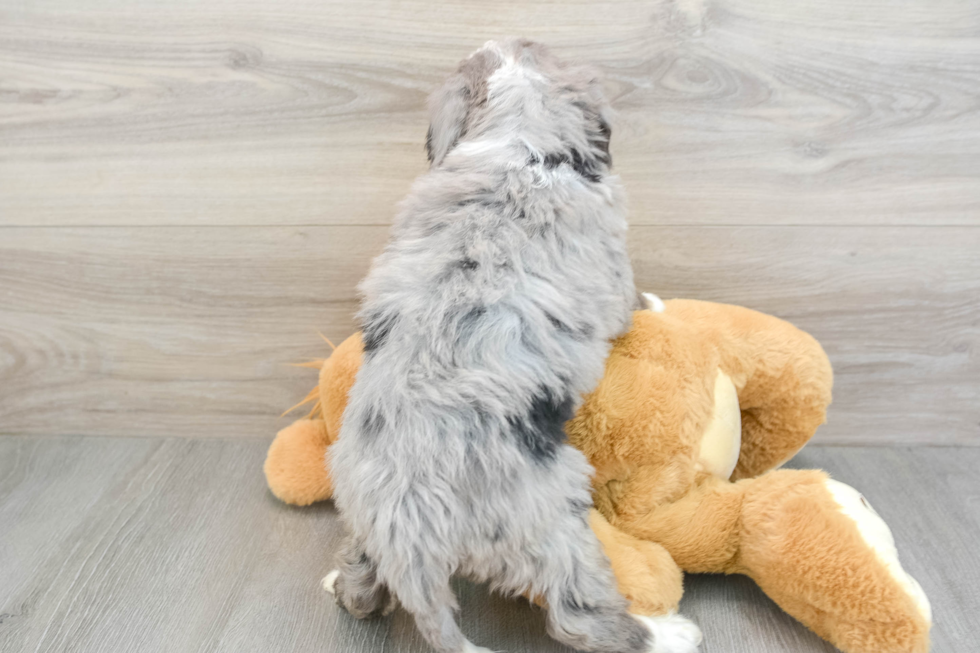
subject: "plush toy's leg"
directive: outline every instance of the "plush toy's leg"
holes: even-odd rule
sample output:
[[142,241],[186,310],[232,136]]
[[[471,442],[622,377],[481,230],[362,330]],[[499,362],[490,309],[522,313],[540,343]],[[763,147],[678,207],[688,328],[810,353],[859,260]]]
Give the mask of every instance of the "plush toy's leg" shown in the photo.
[[698,331],[705,342],[716,342],[721,358],[721,368],[735,383],[741,408],[742,435],[739,459],[731,480],[755,477],[785,462],[801,449],[824,421],[827,407],[831,402],[832,370],[825,352],[814,338],[786,321],[742,307],[691,300],[671,300],[666,302],[666,314],[677,317]]
[[739,573],[749,575],[783,609],[846,653],[923,653],[928,651],[930,620],[928,602],[917,583],[901,569],[888,528],[855,490],[830,480],[825,473],[817,471],[779,470],[732,484],[713,477],[702,477],[690,494],[643,517],[613,518],[613,524],[633,535],[662,544],[681,568],[688,572]]
[[611,563],[619,591],[630,603],[630,612],[640,615],[663,615],[676,611],[683,592],[683,576],[681,570],[664,548],[656,543],[640,540],[614,527],[595,509],[590,514],[590,524]]
[[778,605],[846,653],[923,653],[929,650],[930,606],[920,587],[901,567],[889,528],[858,492],[848,486],[831,480],[823,472],[786,470],[773,472],[745,483],[739,564]]
[[333,441],[323,420],[318,419],[297,421],[279,432],[269,449],[264,467],[268,485],[273,494],[286,503],[297,505],[306,505],[332,497],[332,486],[327,469],[327,448]]
[[744,491],[735,484],[703,474],[690,492],[675,502],[662,505],[645,515],[630,513],[612,516],[612,524],[640,540],[660,543],[683,571],[695,573],[731,573],[738,551],[739,524]]

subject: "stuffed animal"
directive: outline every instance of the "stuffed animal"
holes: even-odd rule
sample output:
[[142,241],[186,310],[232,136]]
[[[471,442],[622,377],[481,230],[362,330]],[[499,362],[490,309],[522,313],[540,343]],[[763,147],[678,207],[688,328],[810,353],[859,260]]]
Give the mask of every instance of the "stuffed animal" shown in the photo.
[[[589,519],[612,564],[619,587],[637,614],[661,614],[676,610],[682,594],[682,571],[749,575],[783,609],[846,653],[921,653],[929,650],[930,605],[920,586],[901,568],[889,528],[857,491],[816,470],[776,470],[810,439],[823,420],[831,398],[832,372],[825,353],[812,337],[782,320],[740,307],[688,300],[666,301],[648,295],[648,309],[635,312],[631,330],[613,343],[603,380],[566,425],[569,441],[585,453],[596,470],[593,482],[595,507]],[[330,498],[332,491],[325,461],[339,430],[347,394],[360,364],[362,345],[357,333],[337,347],[328,359],[310,364],[320,369],[320,382],[304,403],[315,402],[310,416],[280,431],[270,448],[264,470],[272,493],[289,504],[304,505]]]

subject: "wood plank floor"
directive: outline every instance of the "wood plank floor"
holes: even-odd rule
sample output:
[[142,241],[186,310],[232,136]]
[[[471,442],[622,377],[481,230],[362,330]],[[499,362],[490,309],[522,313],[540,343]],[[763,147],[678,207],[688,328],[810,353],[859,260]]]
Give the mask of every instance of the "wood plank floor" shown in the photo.
[[[319,587],[319,578],[331,568],[340,536],[336,513],[330,504],[300,509],[279,504],[265,489],[261,470],[267,439],[113,438],[12,437],[0,438],[0,651],[60,651],[112,653],[182,651],[368,653],[378,651],[420,653],[428,651],[404,611],[378,621],[357,622],[336,608]],[[980,533],[980,448],[819,447],[803,451],[790,466],[825,468],[837,478],[860,488],[893,529],[905,568],[920,581],[935,607],[934,652],[972,653],[980,630],[980,561],[975,552]],[[704,653],[829,653],[833,649],[781,612],[747,579],[736,577],[690,577],[682,607],[705,631]],[[487,595],[485,589],[461,582],[456,584],[461,600],[463,630],[480,644],[513,653],[566,651],[545,636],[542,614],[524,603]]]

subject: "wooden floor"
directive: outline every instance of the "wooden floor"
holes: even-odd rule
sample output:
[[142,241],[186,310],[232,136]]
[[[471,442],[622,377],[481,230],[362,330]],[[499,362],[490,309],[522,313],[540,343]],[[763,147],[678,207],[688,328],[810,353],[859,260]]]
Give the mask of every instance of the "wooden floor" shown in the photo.
[[462,56],[489,38],[518,33],[547,42],[564,56],[593,62],[603,69],[616,113],[612,150],[631,202],[631,247],[640,288],[662,294],[738,303],[791,319],[823,342],[838,374],[835,407],[818,443],[980,445],[980,4],[974,0],[651,0],[539,2],[520,0],[385,1],[313,0],[169,0],[163,4],[128,0],[46,1],[0,5],[0,434],[267,437],[286,423],[275,416],[305,394],[314,379],[286,364],[324,355],[318,332],[339,340],[354,330],[355,285],[382,244],[397,202],[424,167],[425,98]]
[[[331,568],[341,533],[331,504],[296,509],[277,502],[265,488],[261,466],[268,440],[246,439],[6,437],[0,445],[0,652],[67,651],[90,653],[210,652],[423,653],[428,652],[404,611],[379,621],[358,622],[339,610],[319,586],[319,579]],[[932,601],[936,621],[933,632],[934,653],[974,653],[980,628],[980,488],[975,471],[980,467],[980,448],[819,447],[805,450],[789,466],[826,468],[835,478],[859,487],[893,529],[904,567],[919,580]],[[834,650],[783,613],[746,578],[689,577],[681,610],[698,622],[706,635],[703,653],[828,653]],[[545,636],[542,614],[525,603],[488,595],[484,588],[460,582],[456,586],[461,599],[463,630],[479,644],[512,653],[544,653],[566,651]]]

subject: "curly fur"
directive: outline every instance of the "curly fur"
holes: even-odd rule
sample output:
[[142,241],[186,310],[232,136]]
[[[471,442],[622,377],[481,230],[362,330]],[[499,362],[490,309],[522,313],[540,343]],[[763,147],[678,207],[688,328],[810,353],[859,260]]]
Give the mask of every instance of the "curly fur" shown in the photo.
[[590,466],[583,455],[566,443],[563,424],[601,377],[610,340],[627,329],[636,296],[625,246],[626,224],[622,190],[610,172],[608,111],[596,76],[590,68],[563,64],[537,43],[515,40],[488,44],[471,55],[433,97],[427,147],[432,169],[416,181],[395,222],[390,240],[361,286],[365,359],[351,390],[339,438],[329,451],[336,502],[351,533],[334,587],[339,601],[358,617],[386,611],[391,595],[413,614],[422,634],[441,653],[474,650],[456,626],[450,576],[459,572],[508,593],[529,593],[548,606],[548,631],[558,640],[585,651],[651,651],[652,630],[628,616],[605,557],[588,523]]

